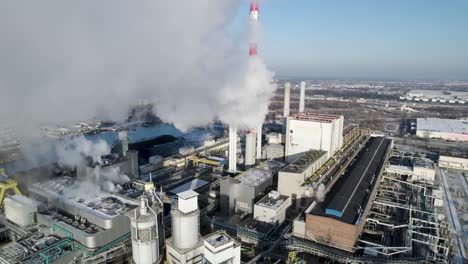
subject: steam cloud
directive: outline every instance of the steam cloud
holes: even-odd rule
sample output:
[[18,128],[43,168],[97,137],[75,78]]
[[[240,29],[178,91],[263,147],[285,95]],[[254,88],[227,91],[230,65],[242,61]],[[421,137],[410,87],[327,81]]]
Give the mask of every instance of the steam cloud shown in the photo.
[[[57,123],[64,124],[97,117],[121,120],[125,117],[128,105],[142,99],[153,100],[158,116],[182,129],[207,124],[217,117],[227,123],[243,127],[256,127],[263,119],[268,109],[268,102],[275,88],[271,83],[273,75],[258,57],[252,58],[247,57],[248,41],[242,41],[243,37],[230,38],[226,30],[235,16],[241,0],[186,0],[176,1],[154,0],[129,1],[125,0],[83,0],[79,1],[59,0],[28,1],[22,0],[8,1],[0,1],[0,91],[0,119],[26,133],[43,124]],[[249,35],[258,36],[258,29],[250,29]]]

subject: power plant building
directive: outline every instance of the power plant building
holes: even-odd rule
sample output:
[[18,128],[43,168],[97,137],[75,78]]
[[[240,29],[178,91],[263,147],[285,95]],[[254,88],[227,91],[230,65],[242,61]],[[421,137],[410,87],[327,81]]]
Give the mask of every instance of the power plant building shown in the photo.
[[305,230],[299,231],[297,227],[295,232],[298,233],[304,232],[298,236],[326,245],[347,251],[354,252],[356,243],[363,229],[367,215],[372,205],[371,201],[375,195],[383,167],[393,140],[380,137],[376,137],[370,139],[365,148],[358,154],[359,156],[356,161],[343,176],[340,177],[327,194],[325,198],[322,202],[314,202],[309,209],[305,217],[305,225],[301,225]]
[[286,217],[286,211],[291,205],[291,200],[288,196],[282,195],[276,191],[272,191],[257,202],[254,207],[254,219],[258,221],[274,224],[281,224],[285,221]]
[[312,176],[314,172],[318,170],[327,160],[327,152],[319,150],[310,150],[284,168],[278,173],[278,192],[283,195],[290,197],[294,201],[297,199],[302,198],[304,190],[303,190],[302,186],[306,181],[306,180]]
[[234,178],[228,177],[221,179],[220,188],[220,203],[221,211],[227,214],[238,213],[253,213],[254,205],[254,200],[269,187],[273,184],[273,177],[271,172],[267,170],[252,168]]
[[322,150],[327,152],[327,159],[343,146],[343,127],[344,117],[337,115],[327,115],[311,113],[298,113],[287,118],[286,125],[286,134],[285,151],[286,161],[291,162],[295,160],[309,150]]

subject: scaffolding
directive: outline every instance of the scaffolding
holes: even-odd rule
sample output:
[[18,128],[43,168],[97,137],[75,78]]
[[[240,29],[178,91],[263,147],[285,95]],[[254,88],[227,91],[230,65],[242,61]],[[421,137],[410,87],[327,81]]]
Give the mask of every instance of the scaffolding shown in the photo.
[[383,177],[364,228],[364,232],[360,239],[359,247],[371,254],[386,256],[415,257],[419,258],[423,257],[426,261],[441,263],[449,263],[450,256],[452,251],[451,232],[448,224],[443,218],[434,204],[433,190],[439,187],[422,183],[413,183],[404,181],[398,175],[386,173]]

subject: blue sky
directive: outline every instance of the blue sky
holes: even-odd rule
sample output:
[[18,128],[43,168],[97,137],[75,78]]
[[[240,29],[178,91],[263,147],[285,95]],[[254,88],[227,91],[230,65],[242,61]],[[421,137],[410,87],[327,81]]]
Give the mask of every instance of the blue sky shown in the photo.
[[267,0],[260,3],[260,19],[264,29],[264,35],[259,52],[269,66],[281,76],[290,76],[320,78],[374,78],[397,79],[468,79],[468,0]]

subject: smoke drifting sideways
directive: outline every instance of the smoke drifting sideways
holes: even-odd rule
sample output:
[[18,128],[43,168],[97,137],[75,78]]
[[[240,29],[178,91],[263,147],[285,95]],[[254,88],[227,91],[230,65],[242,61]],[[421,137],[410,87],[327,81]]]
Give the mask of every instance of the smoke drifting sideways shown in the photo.
[[271,82],[273,75],[259,57],[249,58],[247,54],[248,41],[252,36],[230,36],[226,30],[237,15],[241,0],[183,0],[179,1],[151,0],[132,1],[122,0],[84,0],[78,1],[50,0],[36,1],[16,0],[12,1],[0,1],[0,90],[0,120],[17,129],[18,135],[26,137],[37,132],[36,128],[46,124],[66,124],[92,118],[122,120],[126,117],[129,104],[145,99],[155,102],[157,115],[163,120],[183,129],[210,123],[215,119],[243,128],[254,127],[263,120],[268,108],[268,102],[276,88]]
[[[130,181],[129,177],[121,173],[119,167],[102,168],[103,163],[102,156],[110,154],[111,148],[105,141],[101,140],[94,142],[87,139],[83,136],[78,136],[54,145],[59,158],[57,163],[62,166],[75,167],[78,169],[76,181],[65,191],[67,197],[85,199],[101,195],[102,190],[110,192],[117,191],[121,185]],[[92,163],[97,166],[92,167],[88,167],[88,159],[92,159]]]

